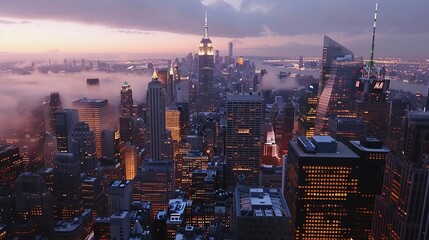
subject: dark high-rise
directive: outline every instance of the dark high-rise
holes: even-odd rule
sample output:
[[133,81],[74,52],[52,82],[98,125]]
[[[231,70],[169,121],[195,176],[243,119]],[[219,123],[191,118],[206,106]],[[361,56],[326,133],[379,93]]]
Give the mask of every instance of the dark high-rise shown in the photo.
[[80,161],[71,153],[56,153],[56,154],[53,160],[54,170],[54,187],[53,185],[54,193],[54,216],[56,220],[71,221],[78,215],[82,214],[83,210],[82,192],[81,191]]
[[4,185],[11,189],[13,188],[15,179],[24,171],[24,166],[23,161],[20,155],[20,149],[16,146],[12,146],[0,145],[0,185]]
[[313,136],[314,132],[316,113],[318,102],[318,84],[310,84],[309,88],[300,92],[300,96],[298,114],[298,131],[300,135],[308,138]]
[[166,130],[165,117],[165,93],[163,88],[158,78],[156,70],[155,70],[153,75],[152,80],[148,85],[147,95],[146,99],[147,105],[146,117],[147,123],[147,141],[149,148],[149,155],[152,159],[157,160],[161,160],[163,153],[163,139],[165,135]]
[[227,105],[226,116],[227,123],[226,130],[226,146],[227,168],[227,181],[229,186],[234,186],[238,175],[243,174],[245,177],[247,186],[258,186],[259,182],[260,153],[261,137],[261,129],[263,109],[263,96],[259,93],[237,93],[235,94],[228,94],[226,100],[226,107]]
[[199,46],[198,61],[199,92],[200,96],[199,98],[200,106],[202,111],[211,111],[214,106],[214,91],[213,86],[214,84],[213,79],[214,57],[214,53],[212,43],[208,35],[207,12],[205,18],[204,34]]
[[388,140],[387,144],[389,148],[399,154],[403,154],[402,153],[404,146],[404,132],[406,120],[407,113],[410,109],[410,102],[399,99],[393,99],[392,101],[390,113],[389,124]]
[[357,140],[361,138],[366,136],[366,123],[362,120],[358,118],[338,118],[334,117],[329,119],[328,124],[328,129],[329,135],[338,141],[345,143],[352,140]]
[[64,109],[54,113],[56,131],[57,137],[57,148],[59,152],[63,152],[64,153],[69,152],[69,138],[73,127],[78,121],[78,111],[75,109]]
[[81,172],[93,173],[97,167],[97,158],[95,138],[94,131],[90,130],[89,125],[84,122],[79,122],[75,124],[70,134],[69,149],[69,153],[73,153],[74,157],[80,162]]
[[124,82],[121,88],[121,90],[120,108],[121,116],[126,117],[132,117],[133,115],[133,103],[132,90],[128,82]]
[[18,219],[17,223],[22,224],[36,224],[36,233],[43,233],[52,236],[53,220],[52,199],[51,192],[45,185],[42,176],[34,173],[25,172],[20,175],[16,181],[15,194],[16,198]]
[[52,134],[55,135],[56,133],[55,120],[54,116],[55,112],[56,112],[62,109],[62,105],[60,97],[60,95],[58,92],[54,92],[50,94],[49,105],[49,123],[50,131],[52,131]]
[[416,112],[408,112],[405,136],[405,156],[403,157],[397,153],[393,153],[389,154],[386,164],[382,192],[376,199],[373,218],[373,223],[371,231],[371,239],[412,239],[421,240],[429,238],[429,202],[427,198],[429,194],[429,112]]

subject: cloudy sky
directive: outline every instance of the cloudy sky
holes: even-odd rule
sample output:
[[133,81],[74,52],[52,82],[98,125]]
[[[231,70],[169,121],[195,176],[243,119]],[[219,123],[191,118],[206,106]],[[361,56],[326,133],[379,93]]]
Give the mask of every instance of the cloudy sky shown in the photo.
[[[226,52],[228,40],[235,42],[235,53],[243,55],[254,55],[295,56],[299,55],[320,57],[322,41],[325,34],[342,43],[358,55],[368,56],[371,38],[373,13],[376,0],[193,0],[16,0],[11,1],[0,1],[0,54],[53,54],[108,53],[138,53],[173,54],[179,57],[188,52],[196,52],[203,32],[204,11],[207,10],[209,17],[209,34],[216,49],[220,50],[223,56]],[[429,58],[429,0],[379,0],[379,12],[377,25],[376,56],[380,57]]]

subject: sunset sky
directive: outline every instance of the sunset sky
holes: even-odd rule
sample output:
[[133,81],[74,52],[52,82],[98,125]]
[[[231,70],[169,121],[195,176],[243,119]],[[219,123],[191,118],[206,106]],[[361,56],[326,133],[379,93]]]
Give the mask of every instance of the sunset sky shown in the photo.
[[[207,8],[209,20],[209,33],[215,48],[225,55],[228,41],[234,41],[236,55],[294,56],[319,57],[322,51],[321,46],[324,33],[348,47],[358,55],[369,56],[375,0],[358,1],[354,0],[166,0],[48,0],[41,1],[29,0],[15,0],[13,1],[0,1],[0,55],[6,56],[16,54],[43,54],[120,53],[143,53],[183,55],[189,52],[196,52],[203,32],[204,12]],[[376,57],[429,58],[429,0],[380,0],[377,26]]]

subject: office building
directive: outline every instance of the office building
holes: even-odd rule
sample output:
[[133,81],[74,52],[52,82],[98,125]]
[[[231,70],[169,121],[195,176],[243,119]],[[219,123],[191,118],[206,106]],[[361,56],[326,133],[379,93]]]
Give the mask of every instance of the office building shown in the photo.
[[102,151],[101,134],[102,130],[107,129],[106,123],[108,123],[108,99],[93,99],[83,98],[73,102],[73,106],[78,110],[79,118],[80,121],[85,121],[94,132],[95,135],[97,156],[102,156]]
[[204,34],[199,46],[198,61],[198,71],[199,89],[199,93],[200,97],[198,99],[200,102],[200,111],[206,111],[211,112],[214,107],[214,83],[213,79],[214,57],[214,52],[213,48],[212,43],[208,35],[208,30],[207,13],[206,11],[205,19]]
[[349,141],[353,140],[357,140],[361,138],[366,136],[366,123],[362,120],[358,118],[343,118],[331,117],[328,122],[328,132],[331,137],[338,141],[340,141],[346,144]]
[[259,183],[260,149],[261,141],[261,129],[263,109],[263,96],[259,93],[239,93],[235,94],[228,94],[226,98],[226,120],[227,118],[226,133],[227,181],[229,186],[234,186],[238,175],[242,174],[246,176],[246,183],[250,186],[257,186]]
[[331,136],[313,136],[312,142],[304,137],[297,137],[297,140],[289,142],[289,147],[286,178],[289,184],[286,188],[285,193],[292,215],[296,239],[315,239],[319,238],[338,239],[349,239],[351,236],[351,225],[353,221],[353,200],[358,190],[358,177],[356,171],[357,164],[360,159],[360,157],[341,142],[336,142]]
[[102,156],[107,158],[110,159],[119,159],[120,157],[120,134],[118,130],[116,129],[108,129],[102,131],[102,151],[103,155]]
[[131,233],[130,215],[129,211],[116,211],[111,215],[110,220],[110,231],[111,239],[121,240],[125,240],[128,239]]
[[410,102],[399,99],[393,99],[391,106],[389,122],[388,140],[387,145],[391,150],[397,152],[398,154],[402,154],[404,146],[404,129],[406,128],[405,124],[405,120],[407,115],[407,113],[410,109]]
[[121,88],[121,92],[120,93],[121,97],[120,102],[120,110],[121,116],[126,117],[132,117],[133,115],[133,103],[132,90],[130,86],[127,82],[124,82]]
[[330,117],[355,117],[356,115],[354,105],[349,103],[354,103],[356,99],[356,91],[355,82],[360,76],[360,70],[363,64],[361,61],[354,61],[353,55],[344,55],[346,56],[337,57],[336,60],[332,61],[330,66],[331,72],[326,76],[329,76],[324,85],[320,95],[316,114],[315,125],[315,133],[318,135],[328,135],[328,121]]
[[429,185],[429,152],[427,147],[429,136],[429,112],[414,111],[416,112],[408,112],[406,124],[404,157],[397,153],[393,153],[389,154],[386,165],[382,191],[380,195],[376,197],[373,222],[370,239],[428,239],[429,233],[427,230],[429,226],[429,203],[427,200]]
[[26,172],[20,174],[16,181],[15,191],[17,215],[18,217],[17,224],[26,224],[33,223],[35,224],[36,234],[44,233],[45,234],[52,237],[53,219],[52,199],[51,192],[45,185],[42,176],[34,173]]
[[324,37],[322,57],[322,67],[321,76],[318,88],[319,94],[320,95],[323,91],[329,79],[331,79],[330,73],[331,74],[334,67],[333,67],[332,63],[339,57],[345,57],[343,56],[350,55],[353,59],[354,55],[353,52],[343,46],[329,37],[325,35]]
[[309,138],[314,135],[314,131],[317,105],[318,105],[318,84],[311,84],[308,89],[303,90],[300,92],[300,96],[298,112],[298,133],[302,136]]
[[294,239],[293,236],[292,220],[290,210],[280,189],[276,188],[250,188],[242,186],[238,186],[235,190],[232,217],[233,234],[235,239]]
[[177,188],[187,193],[191,190],[192,182],[192,175],[195,170],[206,170],[208,165],[208,156],[202,152],[197,150],[188,152],[186,155],[179,157],[176,161],[176,182]]
[[95,136],[94,131],[90,130],[89,125],[85,122],[79,122],[73,126],[72,130],[69,134],[69,153],[73,154],[75,159],[77,159],[80,163],[81,168],[81,172],[93,173],[97,167],[97,158]]
[[124,153],[122,157],[126,160],[123,161],[125,166],[125,179],[128,180],[133,180],[136,175],[137,175],[138,165],[138,148],[134,145],[125,144],[124,147]]
[[177,107],[173,106],[168,108],[165,111],[165,116],[166,130],[170,130],[172,139],[173,141],[177,142],[181,140],[181,113]]
[[83,204],[81,186],[81,177],[80,173],[81,169],[80,162],[72,153],[61,153],[57,152],[53,160],[54,170],[54,179],[53,183],[54,195],[54,216],[56,220],[67,221],[71,221],[83,212]]
[[231,64],[233,57],[233,42],[229,42],[228,45],[228,56],[229,62],[224,62],[228,65]]
[[103,216],[107,216],[108,212],[107,205],[107,199],[106,192],[105,188],[103,184],[103,178],[98,175],[91,176],[83,175],[81,183],[83,203],[84,209],[92,209],[93,218]]
[[165,119],[165,95],[164,90],[161,84],[158,80],[157,72],[155,70],[152,77],[152,81],[148,84],[147,96],[146,100],[147,104],[146,121],[147,119],[147,143],[149,147],[149,155],[152,159],[157,160],[162,160],[163,151],[163,139],[165,135],[166,128]]
[[136,133],[137,135],[136,129],[135,122],[132,117],[119,117],[119,129],[120,141],[125,143],[128,142],[132,144],[134,144],[136,141]]
[[107,189],[108,201],[108,213],[110,214],[118,210],[121,211],[129,211],[131,207],[132,199],[132,195],[133,191],[132,186],[132,182],[128,180],[116,180],[111,183]]
[[376,138],[370,137],[364,137],[357,141],[350,141],[349,148],[361,157],[357,163],[357,191],[355,199],[355,204],[352,215],[353,217],[351,229],[351,239],[369,239],[374,211],[375,196],[381,194],[382,190],[386,159],[388,158],[389,149],[384,146],[382,141]]
[[56,132],[57,146],[58,151],[64,153],[69,152],[68,146],[69,144],[69,137],[73,127],[78,121],[78,111],[75,109],[64,109],[58,111],[54,113],[55,123]]
[[16,146],[9,146],[0,144],[0,185],[4,185],[9,188],[13,189],[15,179],[24,171],[24,166],[23,161],[20,155],[20,149]]
[[85,209],[82,213],[78,215],[70,221],[59,221],[55,223],[54,230],[54,235],[53,239],[64,240],[86,239],[90,239],[92,237],[93,233],[94,222],[92,216],[91,209]]
[[152,204],[152,215],[156,216],[159,211],[166,209],[169,195],[175,188],[175,182],[174,165],[172,161],[166,160],[159,160],[145,159],[140,167],[139,167],[137,175],[133,181],[133,200],[144,201],[150,201]]
[[62,109],[62,105],[59,92],[52,92],[50,95],[49,99],[48,110],[48,119],[45,119],[45,127],[46,131],[52,133],[50,134],[56,135],[55,119],[54,114],[58,111]]

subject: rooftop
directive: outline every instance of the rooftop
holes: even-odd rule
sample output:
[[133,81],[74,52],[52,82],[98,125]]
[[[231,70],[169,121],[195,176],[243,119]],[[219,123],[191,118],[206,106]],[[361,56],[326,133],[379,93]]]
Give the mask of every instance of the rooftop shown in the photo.
[[89,99],[85,97],[84,98],[77,100],[73,102],[73,105],[82,106],[87,106],[100,107],[104,106],[108,104],[108,100],[106,99]]
[[115,180],[110,186],[110,188],[124,188],[132,182],[128,180]]
[[240,187],[236,189],[236,212],[237,216],[246,217],[285,217],[290,218],[291,216],[289,209],[283,195],[279,188],[240,188]]
[[84,209],[83,213],[77,217],[72,220],[74,221],[68,222],[64,221],[60,221],[56,222],[54,229],[55,232],[71,232],[75,230],[83,223],[84,219],[92,216],[91,213],[91,209]]
[[227,101],[262,101],[263,99],[263,95],[262,97],[261,93],[253,92],[247,93],[249,92],[244,92],[240,93],[228,93],[227,96]]
[[302,149],[299,145],[297,141],[291,141],[290,144],[299,157],[304,158],[314,158],[315,160],[318,158],[358,158],[358,155],[356,154],[346,146],[343,143],[339,142],[337,144],[337,148],[336,152],[330,152],[332,153],[326,152],[307,152]]

